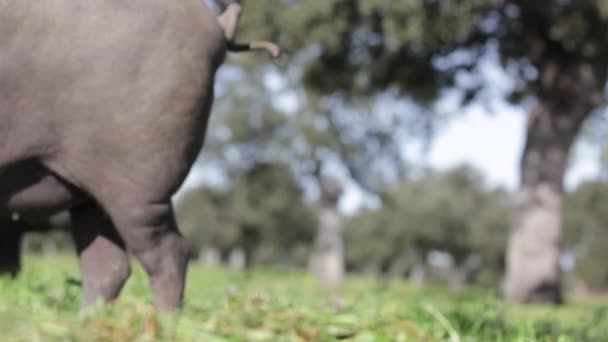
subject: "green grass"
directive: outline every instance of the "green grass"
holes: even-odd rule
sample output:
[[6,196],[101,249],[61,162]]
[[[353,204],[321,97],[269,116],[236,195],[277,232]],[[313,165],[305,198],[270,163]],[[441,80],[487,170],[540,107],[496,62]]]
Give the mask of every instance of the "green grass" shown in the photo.
[[79,275],[74,256],[57,256],[53,257],[26,257],[23,274],[16,280],[0,279],[0,341],[268,341],[523,341],[608,341],[608,301],[596,300],[585,303],[572,303],[565,307],[521,306],[505,306],[494,294],[481,290],[469,290],[455,295],[436,287],[417,288],[400,281],[385,281],[356,277],[349,278],[344,288],[333,294],[326,293],[305,273],[280,269],[268,269],[237,273],[214,269],[190,268],[185,307],[181,314],[158,313],[152,306],[145,276],[138,267],[118,301],[110,305],[101,305],[79,312]]

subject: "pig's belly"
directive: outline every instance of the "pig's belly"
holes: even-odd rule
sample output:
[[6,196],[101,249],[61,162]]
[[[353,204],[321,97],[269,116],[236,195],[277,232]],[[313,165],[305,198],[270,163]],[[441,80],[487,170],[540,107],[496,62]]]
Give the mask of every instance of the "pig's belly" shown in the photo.
[[46,168],[36,161],[28,161],[19,163],[8,168],[0,173],[0,205],[2,205],[5,212],[9,214],[16,213],[25,218],[42,218],[50,216],[72,207],[83,201],[85,197],[82,192],[47,170]]

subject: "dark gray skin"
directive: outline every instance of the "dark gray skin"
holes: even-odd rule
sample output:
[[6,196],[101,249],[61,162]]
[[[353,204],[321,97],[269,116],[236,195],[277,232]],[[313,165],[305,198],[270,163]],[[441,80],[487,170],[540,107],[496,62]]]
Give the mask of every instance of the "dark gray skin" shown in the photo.
[[68,209],[74,225],[73,232],[78,251],[83,281],[83,305],[89,305],[99,297],[110,301],[117,296],[130,271],[127,250],[133,253],[142,264],[150,279],[155,304],[160,308],[171,309],[181,306],[186,271],[187,249],[176,225],[170,198],[182,183],[202,145],[212,102],[214,76],[225,55],[226,43],[223,31],[213,14],[200,0],[9,0],[0,2],[0,148],[0,217],[10,218],[12,213],[18,213],[23,220],[39,220]]
[[[47,214],[55,212],[57,208],[46,208],[35,207],[32,202],[29,209],[24,207],[25,217],[8,212],[6,207],[4,213],[0,213],[0,225],[3,229],[0,240],[0,275],[5,274],[16,276],[20,270],[21,242],[25,232],[45,232],[53,229],[70,227],[72,230],[74,227],[68,213],[64,212],[47,219]],[[257,50],[267,51],[272,57],[277,58],[281,55],[281,48],[276,44],[265,41],[255,41],[243,44],[235,43],[234,39],[242,8],[233,0],[223,0],[221,6],[224,12],[218,17],[218,21],[224,32],[227,50],[233,52],[241,52]],[[14,167],[7,168],[4,174],[4,178],[11,181],[12,190],[8,188],[3,192],[10,195],[31,183],[32,178],[40,178],[48,176],[47,171],[37,163],[32,162],[27,164],[21,163]],[[81,234],[74,234],[75,242],[78,250],[81,255],[89,244],[81,240]],[[122,274],[119,279],[128,277],[129,271],[128,264],[120,264],[116,272]],[[124,244],[114,229],[108,232],[112,241],[124,248]],[[94,298],[97,294],[85,295],[84,305],[95,299],[87,300],[87,298]],[[80,191],[75,187],[64,181],[64,184],[75,192]],[[117,293],[121,286],[117,284],[112,291]],[[0,203],[4,203],[9,198],[0,198]],[[116,296],[114,295],[104,297],[111,298]]]

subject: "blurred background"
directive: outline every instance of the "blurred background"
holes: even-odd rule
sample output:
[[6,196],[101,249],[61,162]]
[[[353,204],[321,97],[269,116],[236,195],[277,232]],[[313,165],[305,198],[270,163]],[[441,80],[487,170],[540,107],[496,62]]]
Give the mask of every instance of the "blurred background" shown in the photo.
[[[521,0],[246,0],[238,40],[268,39],[278,41],[288,55],[275,62],[263,54],[229,55],[217,78],[215,104],[203,152],[174,202],[182,231],[193,250],[193,262],[239,270],[268,265],[307,268],[327,287],[338,287],[346,272],[405,279],[415,284],[441,284],[455,291],[467,286],[481,286],[496,289],[508,299],[521,302],[536,301],[562,303],[564,296],[585,296],[604,292],[608,287],[608,168],[605,85],[608,65],[608,1],[594,0],[525,1]],[[30,234],[25,242],[30,251],[46,253],[72,248],[68,235],[59,231],[49,234]]]

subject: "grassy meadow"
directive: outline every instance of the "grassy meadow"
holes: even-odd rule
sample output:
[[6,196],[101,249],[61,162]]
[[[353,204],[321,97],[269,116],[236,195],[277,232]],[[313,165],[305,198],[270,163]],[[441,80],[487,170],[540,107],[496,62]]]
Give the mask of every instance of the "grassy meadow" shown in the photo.
[[608,341],[608,300],[600,298],[583,302],[573,302],[563,307],[504,305],[494,294],[485,290],[469,290],[455,294],[436,287],[413,287],[402,281],[351,277],[339,292],[328,293],[319,288],[309,276],[298,271],[279,269],[261,269],[238,273],[217,269],[205,269],[192,265],[190,269],[184,310],[178,314],[156,312],[152,306],[145,275],[137,265],[118,302],[108,305],[101,305],[79,311],[80,282],[76,261],[73,256],[27,256],[24,262],[24,271],[16,280],[0,279],[0,341],[299,341],[518,341]]

